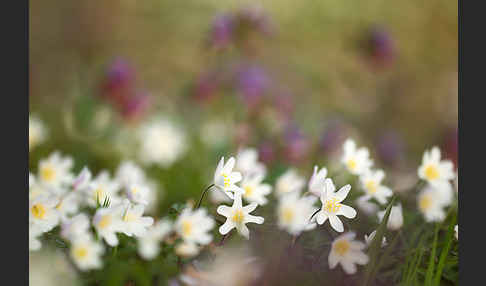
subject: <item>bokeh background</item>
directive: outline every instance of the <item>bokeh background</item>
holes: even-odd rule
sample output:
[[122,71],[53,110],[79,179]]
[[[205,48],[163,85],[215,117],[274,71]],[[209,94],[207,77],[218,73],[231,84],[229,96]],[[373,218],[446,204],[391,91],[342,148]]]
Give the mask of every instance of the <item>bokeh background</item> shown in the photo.
[[386,169],[396,190],[405,189],[415,183],[411,178],[415,176],[424,149],[439,145],[447,157],[457,163],[458,71],[458,26],[456,1],[429,0],[387,1],[380,0],[358,1],[292,1],[288,0],[250,1],[87,0],[81,1],[30,1],[29,110],[43,120],[49,129],[48,140],[30,153],[29,168],[35,172],[39,160],[57,149],[74,157],[77,172],[86,164],[95,172],[104,169],[113,171],[123,159],[138,160],[132,151],[130,139],[144,122],[155,116],[167,117],[185,131],[187,149],[181,158],[168,166],[148,165],[147,170],[160,186],[157,215],[163,216],[173,203],[197,199],[202,189],[209,184],[219,156],[235,154],[240,146],[256,147],[262,159],[270,167],[269,182],[291,165],[310,176],[313,164],[333,164],[343,142],[349,135],[370,149],[377,165]]

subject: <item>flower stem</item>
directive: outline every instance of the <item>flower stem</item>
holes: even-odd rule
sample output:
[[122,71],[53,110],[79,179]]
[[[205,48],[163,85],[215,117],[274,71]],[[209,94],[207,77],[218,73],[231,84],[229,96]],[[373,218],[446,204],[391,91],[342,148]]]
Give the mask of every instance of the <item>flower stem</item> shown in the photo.
[[203,192],[199,201],[195,209],[198,209],[200,206],[204,197],[207,192],[208,191],[215,185],[213,184],[212,184],[206,188]]

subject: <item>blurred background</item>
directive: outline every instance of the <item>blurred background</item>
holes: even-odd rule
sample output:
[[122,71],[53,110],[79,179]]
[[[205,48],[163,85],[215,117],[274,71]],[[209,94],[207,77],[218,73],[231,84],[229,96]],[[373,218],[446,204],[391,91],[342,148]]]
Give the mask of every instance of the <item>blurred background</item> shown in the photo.
[[159,184],[159,206],[154,213],[162,216],[172,204],[190,199],[197,200],[202,189],[209,184],[219,157],[233,155],[243,146],[257,148],[260,158],[270,167],[269,183],[291,165],[298,168],[309,178],[314,164],[331,166],[337,162],[342,143],[349,135],[370,149],[376,165],[386,170],[392,186],[399,190],[415,183],[402,179],[415,176],[423,151],[434,145],[440,146],[446,157],[457,163],[458,76],[458,42],[457,1],[382,1],[292,1],[288,0],[250,1],[85,0],[81,1],[30,1],[29,113],[41,119],[49,130],[46,141],[30,151],[30,171],[36,171],[38,161],[57,149],[74,157],[77,172],[86,164],[95,172],[105,169],[113,171],[122,160],[133,160],[145,166],[147,171]]

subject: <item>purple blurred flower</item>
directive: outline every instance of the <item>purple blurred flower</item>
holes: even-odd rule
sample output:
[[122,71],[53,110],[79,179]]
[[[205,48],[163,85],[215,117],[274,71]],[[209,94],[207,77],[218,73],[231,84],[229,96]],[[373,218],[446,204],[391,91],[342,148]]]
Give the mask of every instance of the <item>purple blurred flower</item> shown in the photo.
[[134,119],[139,117],[145,113],[150,105],[151,99],[147,92],[137,92],[134,96],[126,99],[121,107],[121,113],[125,118],[130,119]]
[[218,89],[220,85],[220,79],[217,73],[213,72],[207,72],[200,75],[196,80],[194,91],[195,98],[199,101],[204,102],[208,101],[215,96]]
[[395,49],[393,41],[391,36],[387,30],[383,27],[379,26],[373,26],[369,31],[367,37],[366,43],[367,51],[375,65],[382,66],[386,66],[392,63],[394,59],[395,55]]
[[383,133],[378,137],[377,142],[377,154],[380,160],[386,164],[393,167],[397,165],[403,159],[404,149],[404,141],[397,131],[390,130]]
[[275,160],[275,152],[274,143],[273,145],[271,141],[265,141],[259,146],[258,150],[259,154],[259,161],[260,159],[263,163],[268,164]]
[[300,162],[306,158],[309,150],[310,150],[310,143],[308,139],[307,139],[299,128],[293,124],[289,124],[289,125],[286,129],[284,136],[285,148],[285,155],[286,159],[292,163],[296,163]]
[[250,107],[253,107],[259,103],[261,99],[268,87],[270,83],[269,79],[266,74],[264,70],[256,66],[246,66],[237,71],[236,88],[240,93],[244,102]]
[[112,62],[108,68],[102,86],[103,91],[105,96],[113,96],[114,92],[116,95],[124,90],[129,90],[133,87],[135,80],[135,72],[132,66],[131,67],[125,59],[118,58]]
[[213,21],[210,33],[210,39],[209,39],[211,46],[212,46],[218,49],[225,48],[231,43],[233,35],[234,17],[232,14],[222,14],[217,16]]
[[345,123],[340,120],[336,119],[331,119],[329,122],[323,134],[320,141],[320,146],[322,151],[328,154],[333,153],[341,148],[343,143],[346,139],[348,135],[348,127]]

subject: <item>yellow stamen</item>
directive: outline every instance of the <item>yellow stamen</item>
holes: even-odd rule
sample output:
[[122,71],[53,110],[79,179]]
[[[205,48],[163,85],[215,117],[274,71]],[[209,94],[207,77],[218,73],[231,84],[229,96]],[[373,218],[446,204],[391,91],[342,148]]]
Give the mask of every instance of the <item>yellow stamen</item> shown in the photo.
[[35,217],[39,219],[44,219],[44,218],[46,214],[46,209],[42,204],[38,203],[39,204],[35,204],[31,209],[31,211],[34,216]]
[[348,241],[343,239],[338,241],[334,244],[334,249],[337,254],[341,256],[343,256],[349,251],[350,247],[350,245]]
[[293,209],[289,208],[284,208],[284,210],[282,212],[282,218],[285,223],[289,223],[293,221],[294,216],[294,212]]
[[333,200],[327,200],[326,202],[325,209],[330,213],[335,213],[340,209],[341,205],[342,204],[338,203],[336,198],[331,199]]
[[432,165],[430,165],[425,168],[425,175],[428,180],[434,180],[438,178],[439,177],[439,173],[436,166]]
[[353,171],[355,170],[357,166],[357,162],[353,159],[349,159],[351,160],[348,160],[347,165],[349,169]]
[[250,186],[245,186],[244,188],[245,192],[244,196],[248,197],[252,195],[253,193],[253,188]]
[[239,224],[243,222],[244,218],[244,214],[242,210],[236,210],[234,213],[232,218],[233,222],[237,223]]
[[429,195],[423,195],[420,200],[419,203],[419,208],[423,211],[425,211],[429,209],[432,205],[432,197]]
[[371,181],[367,181],[365,185],[366,189],[367,189],[368,193],[372,194],[376,193],[377,189],[377,185],[375,181],[369,180]]
[[76,247],[73,251],[74,256],[79,259],[81,259],[85,258],[88,254],[88,249],[86,247],[82,246],[78,247]]
[[53,181],[55,178],[56,173],[54,169],[50,166],[44,166],[41,170],[41,176],[44,181],[49,182]]
[[189,236],[192,232],[192,223],[189,221],[184,221],[182,224],[182,232],[184,236]]
[[108,227],[111,223],[112,219],[110,215],[105,215],[105,217],[104,215],[100,221],[99,220],[98,226],[103,229],[104,228]]
[[224,187],[226,188],[230,186],[230,178],[229,180],[228,175],[224,174],[222,174],[222,175],[224,179]]

